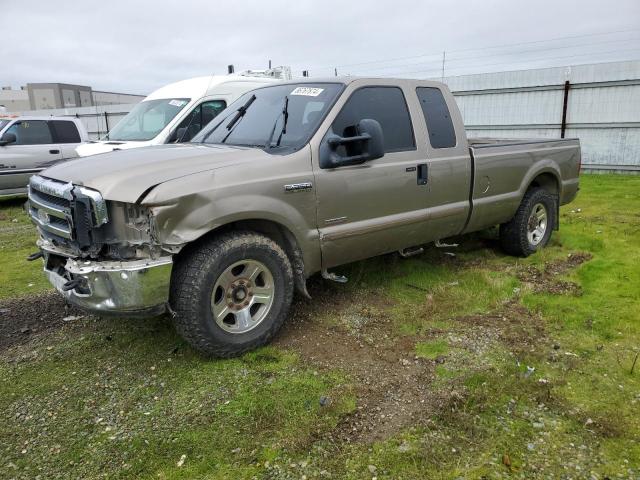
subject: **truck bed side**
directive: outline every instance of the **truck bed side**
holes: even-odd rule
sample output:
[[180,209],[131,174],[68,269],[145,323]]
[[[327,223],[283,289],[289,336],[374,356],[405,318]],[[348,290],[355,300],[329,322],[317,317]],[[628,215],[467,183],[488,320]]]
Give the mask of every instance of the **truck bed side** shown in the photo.
[[559,205],[569,203],[577,195],[580,164],[580,148],[578,139],[533,140],[468,139],[473,166],[473,179],[470,199],[472,208],[465,232],[475,231],[508,221],[513,217],[526,191],[532,184],[546,189],[558,197]]

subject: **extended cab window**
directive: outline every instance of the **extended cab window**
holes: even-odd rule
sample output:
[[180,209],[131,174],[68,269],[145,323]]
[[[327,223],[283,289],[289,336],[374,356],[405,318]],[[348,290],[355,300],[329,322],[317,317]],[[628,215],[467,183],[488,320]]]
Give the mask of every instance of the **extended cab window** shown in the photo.
[[15,134],[16,138],[14,145],[30,145],[49,144],[53,143],[51,132],[46,121],[42,120],[25,120],[14,123],[7,131],[7,132]]
[[204,102],[197,106],[176,128],[176,133],[182,128],[186,129],[180,138],[175,137],[177,142],[188,142],[205,126],[212,120],[222,111],[226,108],[226,102],[222,100],[214,100]]
[[418,87],[416,91],[423,113],[427,127],[430,143],[433,148],[448,148],[456,146],[456,140],[455,131],[448,108],[443,95],[440,89],[431,87]]
[[357,90],[351,95],[334,121],[332,127],[333,132],[340,136],[346,137],[355,135],[355,126],[361,119],[373,119],[378,121],[382,127],[386,152],[396,152],[416,149],[410,116],[404,96],[401,89],[396,87],[365,87]]
[[75,123],[71,121],[54,120],[49,122],[51,126],[55,135],[55,143],[81,143],[81,138]]

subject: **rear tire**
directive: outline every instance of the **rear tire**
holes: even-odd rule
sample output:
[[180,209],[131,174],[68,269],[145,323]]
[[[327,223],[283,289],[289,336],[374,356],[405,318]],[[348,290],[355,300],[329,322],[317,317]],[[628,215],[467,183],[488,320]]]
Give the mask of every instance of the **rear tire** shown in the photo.
[[270,341],[282,325],[287,316],[293,295],[293,276],[291,264],[286,254],[278,244],[269,238],[252,232],[231,232],[217,237],[190,249],[175,263],[172,275],[170,303],[174,312],[176,329],[194,349],[207,356],[226,357],[236,356],[265,344]]
[[514,217],[508,222],[500,225],[500,241],[502,248],[506,253],[514,256],[527,257],[547,245],[557,221],[557,211],[556,198],[544,189],[535,187],[527,191]]

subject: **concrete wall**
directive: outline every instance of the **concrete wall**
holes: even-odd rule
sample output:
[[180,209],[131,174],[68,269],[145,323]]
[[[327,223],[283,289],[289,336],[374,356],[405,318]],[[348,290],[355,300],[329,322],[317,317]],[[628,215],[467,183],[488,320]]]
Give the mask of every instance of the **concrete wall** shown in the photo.
[[571,82],[568,96],[565,138],[576,137],[581,139],[584,167],[589,170],[640,171],[640,61],[627,61],[588,65],[447,77],[444,80],[455,95],[470,137],[524,138],[529,137],[560,138],[564,96],[564,81]]

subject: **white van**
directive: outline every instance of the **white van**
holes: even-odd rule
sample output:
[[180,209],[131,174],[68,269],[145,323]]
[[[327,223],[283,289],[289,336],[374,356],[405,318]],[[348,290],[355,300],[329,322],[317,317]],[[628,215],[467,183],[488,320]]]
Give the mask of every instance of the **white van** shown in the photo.
[[[267,73],[254,76],[250,74],[235,74],[220,76],[197,77],[170,84],[155,91],[138,104],[100,140],[81,145],[76,150],[78,156],[82,157],[115,150],[179,142],[187,142],[228,105],[246,92],[282,80]],[[277,72],[276,68],[267,72]]]

